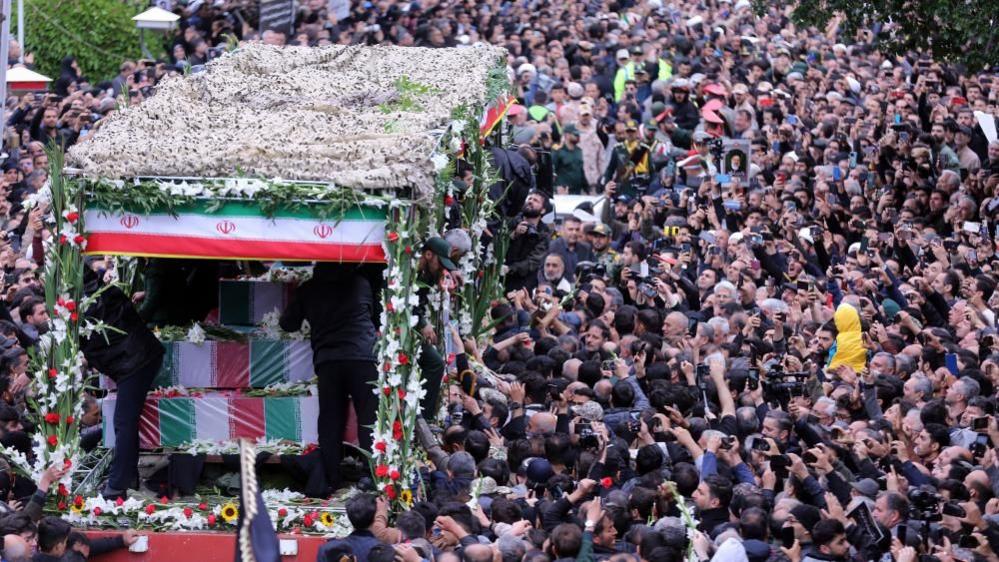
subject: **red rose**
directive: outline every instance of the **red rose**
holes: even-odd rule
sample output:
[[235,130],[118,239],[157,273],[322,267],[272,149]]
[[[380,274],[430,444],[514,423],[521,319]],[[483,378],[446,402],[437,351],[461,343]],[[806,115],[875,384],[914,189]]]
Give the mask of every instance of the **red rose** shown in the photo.
[[387,465],[381,464],[376,467],[375,475],[380,478],[385,478],[389,473],[389,469]]
[[401,365],[405,365],[409,364],[409,360],[408,355],[402,352],[401,351],[398,355],[398,361]]
[[394,485],[390,485],[385,488],[386,497],[390,500],[396,499],[397,495],[396,490]]
[[44,416],[44,420],[49,424],[53,425],[57,425],[62,417],[57,413],[53,412],[49,412]]
[[391,480],[395,481],[399,479],[400,477],[400,472],[397,470],[392,470],[389,476]]
[[385,307],[386,311],[390,313],[394,312],[394,306],[391,301],[388,301]]
[[310,514],[306,514],[303,518],[303,524],[306,528],[314,526],[313,525],[313,518]]
[[309,443],[302,452],[302,455],[306,455],[318,449],[318,448],[317,444],[313,443]]
[[47,439],[49,446],[54,447],[58,444],[58,439],[56,435],[50,435]]
[[165,495],[160,498],[160,503],[164,504],[169,503],[169,498]]
[[75,497],[73,502],[76,507],[82,507],[84,503],[84,498],[80,495],[75,496]]
[[613,484],[613,479],[609,477],[603,477],[600,482],[602,487],[606,489],[612,488]]
[[403,435],[402,423],[397,420],[393,424],[393,438],[397,440],[402,439]]
[[[68,458],[64,460],[64,467],[69,469],[72,465],[72,460]],[[72,417],[70,415],[67,419],[67,423],[73,423],[69,421]]]
[[65,303],[65,307],[68,311],[72,312],[76,310],[76,303],[73,301],[68,301]]
[[383,365],[383,371],[386,372],[390,372],[391,370],[391,365],[389,362],[385,362]]
[[156,510],[156,509],[155,505],[151,504],[150,504],[146,506],[145,511],[148,515],[152,515]]
[[74,242],[78,245],[82,244],[85,240],[85,236],[79,234],[74,237]]
[[58,375],[58,371],[54,368],[50,368],[48,371],[48,375],[50,379],[56,379]]
[[214,526],[216,523],[216,516],[213,514],[209,514],[207,517],[207,522],[209,526]]
[[385,453],[387,448],[387,444],[382,441],[378,441],[380,442],[375,443],[374,448],[378,451],[382,453]]
[[198,509],[202,511],[206,511],[208,508],[207,504],[203,503],[201,503],[198,505]]
[[193,514],[193,510],[189,507],[185,507],[183,510],[183,515],[184,513],[185,518],[189,519],[191,518]]
[[78,320],[78,313],[74,312],[73,311],[70,315],[70,320],[75,322],[76,321]]
[[67,508],[66,503],[62,501],[59,501],[57,505],[58,510],[63,511]]
[[76,222],[77,221],[79,217],[79,213],[77,212],[70,212],[66,214],[66,220],[71,223],[71,224]]
[[399,234],[396,232],[392,231],[387,234],[387,237],[388,241],[395,243],[399,238]]
[[64,245],[66,244],[68,240],[66,236],[64,235],[60,235],[58,240],[59,242],[59,244]]
[[115,502],[117,506],[121,507],[124,503],[124,501],[122,497],[118,497]]
[[288,512],[286,508],[280,508],[277,513],[279,517],[283,518],[287,516]]
[[57,495],[63,497],[68,496],[68,489],[64,486],[66,485],[59,483],[57,491]]
[[405,399],[407,393],[406,393],[405,389],[401,388],[400,387],[397,391],[398,396],[400,400]]
[[454,199],[451,195],[447,195],[444,199],[444,205],[446,206],[450,206],[454,203]]
[[391,387],[387,386],[383,387],[383,393],[386,397],[390,395],[392,391]]
[[102,509],[101,511],[100,507],[94,507],[93,510],[93,514],[96,516],[100,516],[102,513]]
[[[75,419],[72,415],[68,416],[65,419],[67,425],[70,425],[74,423]],[[67,458],[67,462],[72,462],[70,461],[69,461]]]
[[407,245],[404,249],[404,252],[407,254],[412,254],[412,247]]

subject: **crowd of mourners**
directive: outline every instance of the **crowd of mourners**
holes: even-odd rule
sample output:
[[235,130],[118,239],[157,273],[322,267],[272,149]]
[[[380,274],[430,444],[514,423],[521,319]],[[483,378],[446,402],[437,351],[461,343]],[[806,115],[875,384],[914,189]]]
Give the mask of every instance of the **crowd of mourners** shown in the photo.
[[[999,278],[999,143],[995,139],[998,87],[992,68],[976,73],[920,55],[887,56],[867,29],[846,37],[834,18],[826,29],[797,29],[783,8],[756,15],[747,0],[616,0],[583,2],[301,1],[293,34],[255,29],[255,1],[156,2],[183,17],[163,60],[124,61],[112,80],[86,78],[69,55],[50,92],[8,99],[3,166],[3,287],[0,442],[30,448],[25,408],[27,350],[48,327],[37,274],[47,230],[39,212],[26,212],[22,201],[48,179],[46,146],[81,143],[119,103],[140,103],[165,75],[199,70],[234,38],[278,45],[380,44],[467,48],[481,41],[506,47],[516,99],[491,158],[503,180],[495,193],[502,216],[488,230],[507,241],[505,299],[491,309],[496,328],[487,346],[425,328],[426,338],[454,337],[458,365],[472,367],[477,384],[453,384],[443,396],[442,431],[420,426],[429,459],[427,497],[390,521],[388,506],[373,494],[358,494],[345,507],[355,533],[325,545],[320,560],[368,562],[547,562],[808,561],[985,562],[999,559],[999,483],[997,405],[999,346],[995,313]],[[42,518],[41,505],[62,469],[52,468],[35,484],[2,467],[0,535],[7,535],[5,560],[86,558],[90,543],[58,519]],[[593,195],[579,208],[554,212],[554,197],[562,194]],[[731,174],[730,141],[748,142],[743,171]],[[453,256],[468,250],[458,224],[446,237]],[[96,401],[85,425],[100,426]]]

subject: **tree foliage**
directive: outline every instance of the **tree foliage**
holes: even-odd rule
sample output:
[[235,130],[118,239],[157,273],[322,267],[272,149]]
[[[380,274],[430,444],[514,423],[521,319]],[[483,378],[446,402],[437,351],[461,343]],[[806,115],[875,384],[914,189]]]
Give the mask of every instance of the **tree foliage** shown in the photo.
[[[137,58],[141,53],[138,32],[131,18],[143,10],[146,3],[133,0],[23,0],[24,12],[26,53],[34,53],[36,70],[54,79],[59,76],[60,62],[65,56],[75,56],[84,75],[93,83],[113,77],[124,60]],[[14,2],[10,36],[16,37],[17,19],[17,2]]]
[[[797,25],[814,26],[823,30],[834,17],[839,18],[840,32],[845,37],[855,37],[859,30],[871,30],[874,42],[882,52],[899,55],[909,52],[931,53],[936,60],[963,64],[971,71],[999,64],[999,12],[994,1],[957,0],[781,0],[777,4],[790,4],[794,6],[792,18]],[[775,4],[772,0],[754,0],[757,11],[762,13]]]

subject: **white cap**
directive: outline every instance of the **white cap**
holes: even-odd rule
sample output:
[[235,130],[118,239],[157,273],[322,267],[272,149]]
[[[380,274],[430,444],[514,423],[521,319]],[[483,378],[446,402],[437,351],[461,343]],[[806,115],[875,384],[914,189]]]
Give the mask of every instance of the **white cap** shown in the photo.
[[616,58],[617,60],[626,59],[630,58],[630,55],[627,49],[619,49],[616,53]]
[[702,16],[697,15],[686,20],[686,26],[691,27],[701,24],[704,21]]
[[528,72],[534,75],[537,73],[536,67],[532,64],[528,63],[524,63],[517,68],[517,74],[518,76]]
[[799,238],[806,241],[811,244],[814,244],[814,241],[811,235],[810,229],[806,227],[799,230],[798,234]]
[[893,67],[892,63],[888,60],[886,60],[879,66],[883,69],[889,69],[893,68]]
[[851,91],[855,94],[861,92],[861,83],[851,76],[847,76],[846,79]]
[[742,9],[750,7],[751,4],[750,4],[749,0],[738,0],[734,6],[733,8],[736,12]]

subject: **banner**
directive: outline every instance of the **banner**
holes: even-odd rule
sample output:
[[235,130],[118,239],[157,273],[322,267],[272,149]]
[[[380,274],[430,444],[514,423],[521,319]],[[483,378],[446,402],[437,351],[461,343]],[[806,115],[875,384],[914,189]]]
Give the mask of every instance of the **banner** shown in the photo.
[[155,210],[148,214],[110,212],[99,208],[89,208],[84,212],[88,233],[86,253],[93,255],[122,255],[181,258],[324,261],[351,262],[384,262],[383,241],[385,213],[381,209],[355,208],[346,212],[341,220],[318,218],[305,207],[290,211],[279,211],[271,218],[266,217],[255,204],[248,202],[227,202],[216,207],[214,202],[207,201],[177,209],[175,216],[164,210]]

